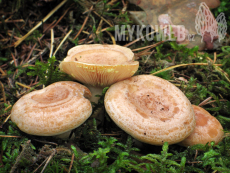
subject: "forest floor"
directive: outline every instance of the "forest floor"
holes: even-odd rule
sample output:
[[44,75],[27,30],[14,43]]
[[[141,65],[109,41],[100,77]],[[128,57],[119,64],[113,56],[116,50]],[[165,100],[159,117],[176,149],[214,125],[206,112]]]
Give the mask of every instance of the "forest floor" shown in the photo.
[[[109,1],[105,0],[91,1],[81,0],[42,0],[36,1],[26,0],[8,1],[0,0],[0,89],[0,172],[107,172],[203,172],[207,173],[214,172],[230,172],[230,140],[229,136],[230,120],[230,54],[229,37],[227,33],[224,41],[213,50],[199,50],[198,45],[191,48],[170,41],[159,41],[137,40],[134,35],[131,42],[126,29],[126,36],[124,41],[115,41],[115,26],[128,25],[134,24],[127,11],[141,11],[141,8],[122,0]],[[225,135],[223,140],[218,145],[210,144],[202,145],[200,144],[186,148],[176,144],[170,146],[166,143],[162,146],[156,146],[137,142],[116,125],[105,111],[103,100],[106,90],[101,93],[99,103],[93,105],[93,115],[79,127],[73,130],[74,137],[65,140],[53,137],[37,136],[27,134],[21,131],[10,119],[11,110],[16,101],[30,92],[41,89],[55,82],[73,79],[59,71],[59,64],[67,55],[68,50],[75,46],[84,44],[116,44],[130,48],[135,54],[135,60],[139,61],[139,68],[135,75],[148,74],[157,76],[169,81],[180,89],[187,97],[191,103],[202,107],[219,120],[224,129]]]

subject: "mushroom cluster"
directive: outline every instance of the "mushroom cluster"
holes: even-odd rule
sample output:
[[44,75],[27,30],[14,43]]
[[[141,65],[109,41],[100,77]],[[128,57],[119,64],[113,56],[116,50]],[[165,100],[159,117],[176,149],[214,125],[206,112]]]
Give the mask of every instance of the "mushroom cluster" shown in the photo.
[[[61,70],[71,75],[80,82],[96,87],[110,86],[106,93],[104,102],[106,111],[111,118],[119,127],[139,141],[155,145],[161,145],[165,142],[172,144],[178,143],[183,146],[189,146],[200,143],[205,144],[214,140],[216,144],[222,140],[224,135],[223,128],[219,122],[206,111],[202,108],[191,104],[181,90],[168,81],[152,75],[139,75],[131,77],[138,69],[139,63],[133,60],[134,55],[130,49],[115,45],[97,45],[85,45],[75,47],[69,50],[68,55],[60,65]],[[90,91],[87,87],[75,82],[67,81],[63,81],[54,83],[41,90],[32,92],[19,99],[12,108],[11,118],[21,130],[29,134],[45,136],[57,135],[71,130],[82,124],[92,114],[92,107],[89,99],[92,95]]]
[[155,145],[161,145],[165,142],[172,144],[178,143],[185,147],[197,144],[205,144],[209,142],[214,141],[216,144],[222,140],[224,135],[223,128],[217,119],[209,114],[207,111],[200,107],[191,104],[185,95],[175,86],[169,82],[161,78],[149,75],[139,75],[116,83],[111,86],[106,93],[105,98],[105,108],[110,117],[118,126],[136,139],[142,142]]

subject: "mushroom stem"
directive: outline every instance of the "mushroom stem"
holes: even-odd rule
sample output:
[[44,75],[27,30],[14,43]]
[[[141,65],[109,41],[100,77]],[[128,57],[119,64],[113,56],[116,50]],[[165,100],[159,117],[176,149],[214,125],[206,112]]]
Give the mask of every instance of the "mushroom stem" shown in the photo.
[[96,95],[101,95],[103,90],[103,87],[99,87],[90,85],[89,84],[85,84],[86,87],[91,91],[92,95],[93,96],[89,99],[92,103],[93,102],[97,104],[100,97],[96,97]]
[[[64,133],[57,135],[56,135],[53,137],[59,138],[63,140],[65,140],[69,139],[70,133],[71,135],[72,130],[71,130],[69,131],[68,131]],[[74,139],[75,135],[74,133],[73,133],[70,139]]]

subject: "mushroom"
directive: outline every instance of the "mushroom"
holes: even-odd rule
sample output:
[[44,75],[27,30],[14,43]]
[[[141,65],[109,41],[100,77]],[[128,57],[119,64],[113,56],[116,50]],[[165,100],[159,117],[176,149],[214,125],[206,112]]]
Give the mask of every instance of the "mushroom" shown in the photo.
[[[195,21],[195,27],[197,32],[202,38],[202,39],[205,43],[206,48],[209,49],[213,49],[213,44],[218,38],[218,29],[220,31],[219,29],[225,29],[222,27],[217,22],[217,21],[210,10],[206,3],[202,2],[197,13]],[[225,20],[224,18],[220,20]]]
[[149,75],[138,75],[114,84],[106,92],[104,101],[106,110],[111,118],[119,127],[139,141],[155,145],[163,145],[164,141],[170,144],[178,143],[186,138],[191,134],[195,127],[195,115],[191,104],[181,90],[169,82],[161,78]]
[[92,111],[92,107],[90,101],[85,98],[90,98],[91,94],[88,88],[78,83],[70,81],[60,81],[52,84],[43,89],[36,91],[34,91],[20,98],[14,105],[11,112],[11,120],[24,132],[33,135],[46,136],[50,136],[62,134],[75,128],[79,126],[86,121],[87,118],[91,115]]
[[187,138],[181,142],[179,144],[186,147],[191,146],[197,144],[204,144],[204,145],[209,142],[214,141],[216,145],[217,144],[223,139],[224,135],[223,128],[219,121],[208,112],[204,109],[198,106],[194,105],[192,105],[195,113],[196,125],[195,129],[191,135]]
[[212,38],[209,32],[205,31],[203,36],[203,40],[205,43],[206,49],[211,50],[214,48],[214,43],[218,38],[218,36],[215,36]]
[[[133,75],[137,70],[139,66],[139,62],[134,60],[134,55],[132,51],[128,48],[116,45],[109,45],[93,44],[91,45],[82,45],[71,48],[68,52],[67,56],[60,64],[60,70],[71,75],[75,79],[85,84],[91,91],[93,96],[97,94],[101,94],[103,88],[121,80],[127,79]],[[91,101],[97,102],[95,98],[91,99]]]

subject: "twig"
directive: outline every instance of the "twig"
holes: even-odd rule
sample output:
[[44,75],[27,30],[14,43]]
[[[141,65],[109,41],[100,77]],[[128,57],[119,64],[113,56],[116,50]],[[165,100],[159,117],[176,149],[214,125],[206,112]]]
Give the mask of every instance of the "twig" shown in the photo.
[[[194,161],[192,162],[197,162],[195,161],[196,159],[198,154],[198,150],[197,149],[194,157]],[[192,167],[194,164],[195,163],[192,163]]]
[[4,38],[0,40],[0,42],[6,42],[10,39],[8,38]]
[[25,62],[27,62],[29,59],[31,55],[37,44],[36,42],[30,51],[27,58],[26,58]]
[[26,153],[27,153],[29,149],[32,149],[30,148],[31,142],[29,139],[23,146],[22,144],[22,148],[23,148],[21,152],[17,157],[13,166],[10,171],[10,173],[18,172],[16,171],[21,162],[22,158],[24,158],[25,154]]
[[111,27],[113,27],[113,25],[107,20],[95,11],[92,11],[103,20]]
[[[111,0],[111,1],[106,4],[109,5],[114,5],[115,2],[117,2],[117,0]],[[107,8],[107,10],[108,10],[108,9]]]
[[52,27],[53,28],[59,23],[69,10],[72,6],[70,6],[63,14],[58,20]]
[[[9,110],[8,112],[1,114],[0,117],[3,117],[11,115],[10,114]],[[4,100],[2,99],[1,97],[0,101]]]
[[146,64],[150,57],[154,52],[156,50],[153,50],[148,56],[145,62],[143,63]]
[[106,29],[107,34],[110,36],[112,41],[115,46],[116,44],[116,43],[115,39],[112,34],[108,31]]
[[68,173],[70,173],[71,169],[73,165],[74,158],[74,154],[72,154],[72,156],[70,166],[68,170]]
[[[143,36],[138,38],[135,40],[123,46],[126,47],[127,47],[137,42],[147,36],[155,33],[159,31],[158,30],[157,28],[156,30],[147,34]],[[162,30],[168,27],[168,25],[164,27],[163,26]]]
[[11,115],[12,114],[8,115],[6,119],[5,119],[0,127],[1,129],[3,125],[7,122]]
[[[212,100],[214,101],[210,101],[208,102],[203,104],[202,106],[216,102],[216,100]],[[219,99],[219,101],[227,101],[229,100],[223,99]]]
[[10,40],[10,45],[11,45],[14,34],[15,28],[13,28],[12,33]]
[[53,142],[43,141],[36,139],[32,138],[32,140],[42,143],[46,144],[55,145],[57,146],[58,144]]
[[21,138],[23,136],[17,136],[5,135],[0,135],[0,137],[7,138]]
[[15,57],[11,51],[11,55],[13,59],[15,67],[17,67],[17,62],[15,58]]
[[46,27],[43,31],[43,33],[47,33],[45,32],[54,27],[53,25],[55,24],[56,20],[53,21],[53,22]]
[[[15,82],[15,84],[23,87],[29,89],[30,89],[32,88],[24,84],[17,82]],[[35,88],[34,90],[36,90]]]
[[14,24],[18,30],[22,35],[24,35],[19,26],[14,22]]
[[[88,39],[91,39],[92,38],[92,34],[86,31],[82,31],[83,33],[88,34],[87,38],[80,40],[79,43],[80,44],[84,42]],[[96,31],[96,34],[103,33],[101,32],[107,31],[107,29],[111,28],[109,27],[105,28],[100,30],[101,31]],[[98,26],[98,28],[99,28],[99,27]]]
[[48,48],[46,46],[44,49],[32,58],[27,62],[29,64],[37,59],[37,57],[45,53],[46,53],[46,52]]
[[82,26],[75,37],[74,37],[73,41],[74,40],[79,36],[83,29],[85,25],[88,20],[89,16],[90,15],[93,8],[93,7],[92,5],[88,13],[88,14],[83,23]]
[[9,105],[3,110],[6,111],[12,107],[11,103],[10,105]]
[[[180,84],[173,84],[176,86],[180,87],[182,85]],[[195,88],[198,86],[194,85],[191,87]],[[182,86],[187,87],[189,85],[184,85]]]
[[122,134],[100,134],[103,136],[120,136]]
[[53,9],[45,18],[41,21],[33,28],[25,35],[16,42],[15,42],[14,46],[16,47],[23,41],[35,30],[43,23],[51,16],[63,5],[67,2],[67,0],[63,0],[60,4]]
[[[4,23],[9,23],[22,22],[26,22],[22,19],[18,19],[16,20],[8,20],[6,21],[5,19]],[[0,25],[2,23],[0,20]]]
[[53,54],[53,56],[55,56],[57,52],[64,42],[68,37],[71,33],[73,31],[71,30],[70,30],[63,39],[60,43],[57,48]]
[[212,99],[212,97],[209,97],[206,99],[197,106],[202,106],[206,104],[208,101]]
[[[41,48],[43,48],[41,41],[41,39],[46,35],[44,34],[39,38],[37,38],[37,42],[38,41]],[[44,32],[44,31],[43,30],[43,32]]]
[[[71,154],[72,153],[70,149],[66,148],[59,147],[55,148],[58,155],[60,153],[67,152],[70,156]],[[79,154],[80,154],[80,153],[79,152]]]
[[196,161],[192,162],[188,161],[186,163],[190,164],[199,163],[203,163],[203,161]]
[[32,172],[35,173],[48,159],[49,158],[47,158]]
[[101,30],[101,27],[103,23],[103,20],[101,19],[97,29],[96,32],[96,34],[101,32],[98,31]]
[[56,150],[54,148],[53,151],[47,160],[46,163],[43,168],[41,172],[42,173],[43,173],[48,164],[52,158],[56,153]]
[[124,0],[122,0],[123,7],[122,10],[122,14],[124,14],[125,13],[127,9],[128,2],[127,0],[125,4]]
[[[215,70],[216,70],[222,74],[226,79],[229,83],[230,82],[229,75],[222,69],[220,67],[214,66]],[[213,60],[211,58],[207,57],[207,59],[213,63]],[[215,60],[215,59],[214,58],[214,60]]]
[[53,51],[54,37],[54,32],[52,28],[51,30],[51,44],[49,57],[52,57]]
[[166,41],[161,41],[152,45],[147,46],[135,49],[131,50],[134,51],[132,52],[137,51],[149,48],[153,48],[165,42]]
[[214,54],[214,64],[216,62],[217,56],[215,51]]
[[0,80],[1,89],[2,91],[2,95],[4,103],[6,103],[6,98],[4,88],[4,86]]
[[[176,68],[184,66],[197,65],[205,65],[206,66],[210,64],[207,63],[192,63],[188,64],[181,64],[173,66],[163,69],[151,74],[152,75],[154,75],[162,72],[165,71]],[[213,63],[214,67],[218,66],[222,66],[222,64],[214,64]]]

